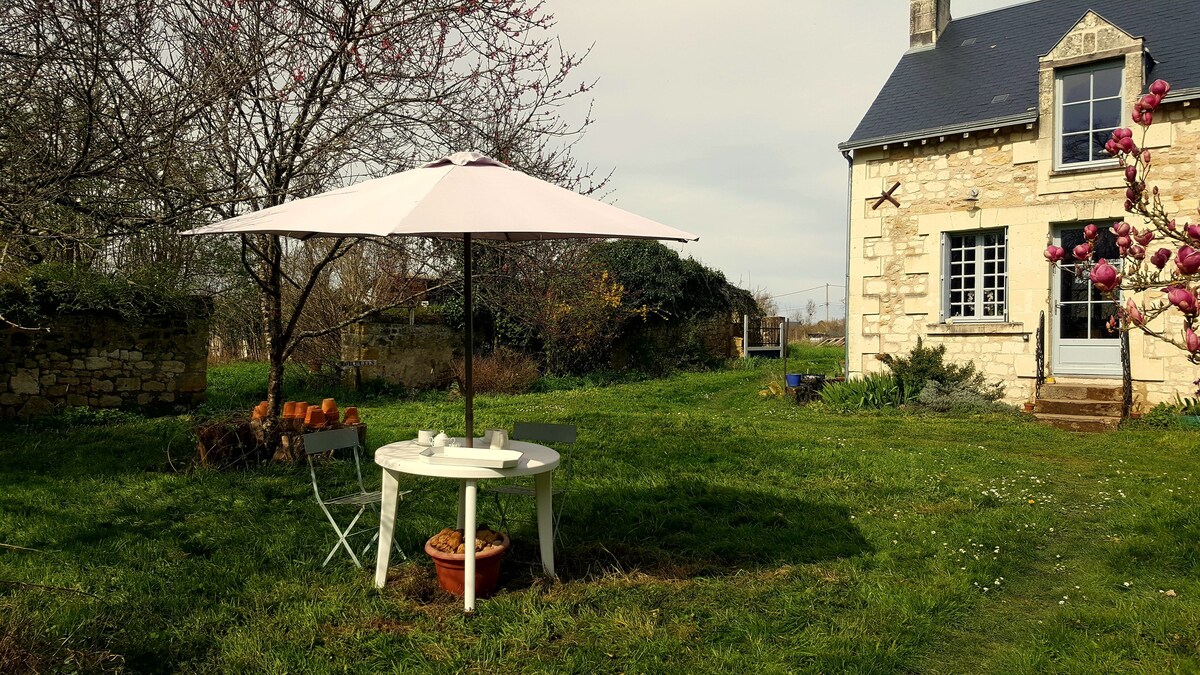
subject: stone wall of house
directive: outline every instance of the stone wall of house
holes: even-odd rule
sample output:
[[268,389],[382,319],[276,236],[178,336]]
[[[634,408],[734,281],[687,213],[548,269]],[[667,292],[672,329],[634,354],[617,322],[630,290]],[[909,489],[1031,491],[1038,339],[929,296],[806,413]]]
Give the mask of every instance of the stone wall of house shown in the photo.
[[[1120,170],[1054,171],[1052,123],[1043,118],[1042,124],[958,134],[856,151],[852,168],[849,347],[851,374],[881,370],[878,353],[901,353],[913,348],[918,337],[947,346],[947,353],[957,360],[972,360],[989,376],[1006,381],[1010,403],[1031,399],[1036,366],[1035,349],[1039,312],[1046,312],[1047,355],[1050,359],[1051,274],[1042,254],[1054,225],[1125,219],[1123,182]],[[958,324],[941,321],[942,233],[1008,228],[1008,323]],[[1155,153],[1151,183],[1160,187],[1167,210],[1193,223],[1200,203],[1200,105],[1166,104],[1142,145]],[[1138,402],[1143,407],[1193,389],[1197,370],[1188,365],[1178,349],[1134,333],[1131,340],[1132,368]],[[876,198],[898,181],[899,208],[887,203],[872,210]]]
[[377,380],[412,389],[424,389],[445,386],[454,378],[453,363],[461,355],[462,338],[457,332],[429,318],[417,316],[386,316],[367,320],[348,327],[342,333],[342,358],[346,361],[374,360],[375,364],[347,370],[345,374],[348,384],[352,384],[357,376],[360,381]]
[[47,331],[0,333],[0,418],[26,418],[48,414],[63,407],[129,408],[154,413],[183,411],[204,402],[207,380],[209,305],[198,300],[192,307],[169,315],[150,316],[135,322],[104,313],[61,315],[46,325]]

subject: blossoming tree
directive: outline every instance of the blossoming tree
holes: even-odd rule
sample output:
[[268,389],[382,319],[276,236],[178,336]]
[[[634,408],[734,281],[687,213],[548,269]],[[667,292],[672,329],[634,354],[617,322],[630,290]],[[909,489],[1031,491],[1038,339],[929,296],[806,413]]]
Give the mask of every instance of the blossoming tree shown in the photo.
[[[1104,147],[1123,167],[1126,190],[1125,211],[1142,217],[1142,228],[1121,221],[1110,228],[1121,260],[1115,265],[1107,259],[1093,260],[1100,231],[1094,224],[1084,227],[1084,242],[1072,248],[1070,255],[1082,263],[1076,267],[1076,274],[1087,274],[1095,288],[1107,294],[1118,307],[1108,324],[1109,330],[1137,330],[1186,351],[1191,362],[1200,365],[1200,343],[1197,292],[1200,286],[1200,246],[1200,224],[1179,223],[1164,208],[1158,187],[1148,185],[1154,165],[1151,152],[1138,146],[1131,128],[1117,128]],[[1167,82],[1157,79],[1135,105],[1132,121],[1141,128],[1142,141],[1170,87]],[[1068,253],[1062,247],[1051,245],[1045,250],[1045,256],[1051,264],[1059,264]],[[1176,316],[1182,318],[1182,328],[1172,328],[1170,319]],[[1163,316],[1162,323],[1153,321]]]

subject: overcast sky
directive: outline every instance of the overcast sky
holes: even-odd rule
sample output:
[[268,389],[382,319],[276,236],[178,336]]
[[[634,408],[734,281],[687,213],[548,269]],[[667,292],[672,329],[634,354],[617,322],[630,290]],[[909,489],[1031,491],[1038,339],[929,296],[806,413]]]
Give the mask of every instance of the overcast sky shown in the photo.
[[[628,210],[699,235],[701,241],[674,248],[724,272],[732,282],[776,295],[783,314],[802,308],[809,299],[824,303],[824,292],[793,293],[831,282],[832,314],[841,315],[845,267],[846,163],[835,146],[848,138],[908,45],[909,0],[746,0],[742,3],[702,0],[546,0],[565,48],[581,51],[594,44],[593,52],[579,71],[582,77],[600,79],[594,93],[594,125],[576,148],[576,158],[605,170],[614,169],[608,200]],[[951,15],[962,17],[1016,4],[1021,0],[951,0]]]

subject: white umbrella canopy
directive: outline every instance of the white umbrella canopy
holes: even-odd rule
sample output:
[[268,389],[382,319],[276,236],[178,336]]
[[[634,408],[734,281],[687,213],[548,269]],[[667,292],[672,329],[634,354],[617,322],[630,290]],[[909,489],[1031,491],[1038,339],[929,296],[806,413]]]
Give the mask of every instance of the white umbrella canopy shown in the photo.
[[698,237],[518,172],[478,152],[459,152],[417,168],[290,202],[184,232],[188,235],[211,234],[274,234],[296,238],[417,236],[464,240],[464,299],[467,321],[465,341],[465,427],[468,445],[473,440],[473,337],[471,238],[508,241],[521,241],[575,238],[622,238],[696,241]]
[[518,172],[493,159],[476,152],[460,152],[417,168],[250,213],[189,231],[183,234],[230,234],[269,233],[304,239],[314,236],[354,237],[417,236],[456,239],[469,235],[478,239],[517,241],[568,238],[632,238],[695,241],[698,237]]

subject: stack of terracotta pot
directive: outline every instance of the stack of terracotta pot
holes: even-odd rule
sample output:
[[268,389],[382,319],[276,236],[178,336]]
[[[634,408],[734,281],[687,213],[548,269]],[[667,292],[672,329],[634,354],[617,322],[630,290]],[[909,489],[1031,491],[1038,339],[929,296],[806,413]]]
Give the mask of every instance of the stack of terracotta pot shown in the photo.
[[[298,432],[306,430],[315,430],[362,424],[356,407],[346,407],[343,423],[339,425],[339,412],[335,399],[326,397],[320,406],[312,405],[302,401],[290,401],[283,404],[281,419],[283,428],[290,431]],[[268,416],[269,407],[265,401],[253,408],[252,419],[261,420]]]

